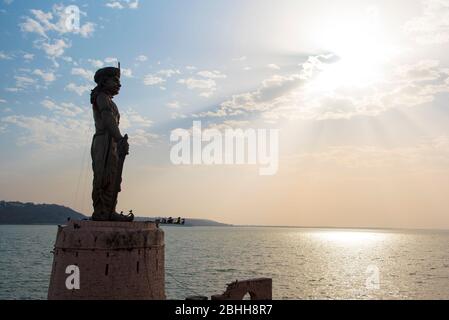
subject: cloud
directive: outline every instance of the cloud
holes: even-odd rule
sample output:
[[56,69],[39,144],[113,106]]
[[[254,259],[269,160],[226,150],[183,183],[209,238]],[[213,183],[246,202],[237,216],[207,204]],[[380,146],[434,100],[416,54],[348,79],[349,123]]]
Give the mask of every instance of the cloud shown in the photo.
[[136,1],[130,1],[128,2],[129,8],[133,9],[137,9],[139,5],[139,0],[134,0]]
[[108,7],[114,9],[123,9],[124,7],[120,2],[116,1],[112,2],[109,2],[105,5]]
[[[319,55],[310,57],[300,65],[298,70],[293,70],[288,74],[279,75],[275,74],[263,80],[258,88],[254,90],[233,95],[221,103],[217,108],[191,115],[196,118],[218,117],[222,118],[231,117],[240,117],[246,115],[256,116],[268,122],[276,122],[282,120],[294,120],[298,119],[307,120],[348,119],[358,115],[375,116],[391,108],[401,108],[417,106],[432,102],[437,94],[449,92],[449,69],[441,66],[439,61],[433,60],[422,60],[411,64],[398,66],[393,63],[381,66],[388,70],[382,78],[371,83],[345,86],[338,83],[329,91],[314,87],[322,74],[331,66],[339,61],[334,55]],[[181,81],[192,88],[197,87],[196,82]]]
[[406,81],[430,81],[437,80],[442,74],[438,68],[441,63],[437,60],[422,60],[414,64],[398,66],[395,71],[399,79],[403,79]]
[[140,62],[144,62],[148,60],[148,57],[144,55],[140,55],[135,59]]
[[[48,57],[53,60],[55,67],[59,66],[55,60],[64,54],[65,50],[71,47],[70,41],[60,37],[70,34],[76,34],[82,37],[87,38],[92,36],[95,30],[95,24],[91,22],[87,22],[78,26],[73,19],[73,10],[79,8],[73,5],[67,7],[60,4],[56,4],[52,6],[51,11],[47,12],[41,10],[35,9],[30,10],[31,16],[25,16],[19,26],[23,33],[37,34],[40,37],[34,42],[36,47],[45,51]],[[78,11],[79,15],[86,15],[83,11]]]
[[167,107],[173,109],[178,109],[182,106],[181,105],[179,101],[174,101],[167,103]]
[[234,58],[231,60],[237,62],[242,62],[247,60],[247,57],[245,56],[240,56],[242,57]]
[[67,117],[74,117],[84,112],[83,111],[83,110],[79,107],[75,105],[72,103],[63,103],[57,104],[51,100],[50,99],[46,99],[41,102],[41,105],[45,107],[45,108],[54,112],[55,114]]
[[94,72],[91,71],[86,69],[80,68],[72,68],[71,73],[73,75],[81,76],[83,78],[89,81],[93,81],[94,77]]
[[200,92],[200,96],[205,97],[210,97],[216,90],[216,84],[215,80],[211,79],[202,79],[192,78],[188,78],[186,79],[182,79],[178,80],[178,83],[183,84],[190,90],[199,90]]
[[35,33],[45,38],[48,38],[45,28],[37,21],[29,17],[26,17],[24,23],[23,21],[20,25],[21,31],[25,33]]
[[211,112],[199,113],[198,117],[206,116],[221,117],[227,115],[233,115],[250,112],[261,112],[270,110],[275,105],[288,93],[292,90],[301,85],[302,81],[304,81],[299,73],[286,76],[275,75],[263,81],[259,89],[249,92],[234,95],[228,100],[223,102],[220,106],[218,112]]
[[423,0],[423,14],[408,21],[404,24],[403,28],[405,32],[413,37],[419,44],[428,45],[434,45],[443,44],[449,42],[449,0]]
[[104,62],[101,60],[92,59],[88,59],[88,60],[91,64],[93,67],[98,68],[102,68],[104,66]]
[[174,75],[182,73],[178,70],[172,69],[163,69],[158,71],[157,74],[166,77],[164,78],[169,78],[173,76]]
[[147,128],[151,127],[153,123],[153,121],[148,118],[141,115],[133,109],[129,109],[124,112],[122,112],[121,117],[121,126],[123,129],[127,129],[132,127]]
[[122,9],[126,8],[133,9],[138,9],[139,5],[139,0],[119,0],[117,1],[111,1],[106,3],[106,6],[112,9]]
[[104,62],[107,64],[116,64],[118,63],[118,59],[114,57],[109,57],[105,58]]
[[270,69],[275,70],[280,70],[280,67],[278,65],[274,64],[269,64],[266,66]]
[[47,84],[52,82],[56,80],[56,77],[54,73],[52,72],[45,72],[39,69],[35,69],[33,72],[33,74],[41,77]]
[[[26,15],[23,22],[19,24],[22,32],[27,33],[35,33],[46,39],[50,39],[48,33],[53,32],[62,35],[71,33],[74,34],[78,34],[86,38],[91,36],[95,30],[95,24],[91,22],[87,22],[83,25],[77,26],[70,22],[72,21],[71,16],[72,12],[67,7],[60,4],[57,4],[52,6],[52,11],[48,12],[45,12],[41,10],[35,9],[30,10],[32,17]],[[82,12],[78,13],[82,15]]]
[[197,76],[202,78],[198,78],[192,77],[184,79],[179,79],[177,83],[183,84],[190,90],[195,90],[200,91],[200,96],[205,98],[212,96],[215,91],[216,91],[217,87],[216,79],[223,79],[227,77],[219,71],[214,70],[214,71],[205,70],[197,72]]
[[12,56],[3,52],[4,51],[0,51],[0,60],[11,60],[12,58]]
[[6,90],[4,91],[16,93],[17,92],[21,91],[22,89],[15,87],[8,87],[4,89]]
[[161,84],[165,83],[166,81],[166,80],[160,77],[150,74],[149,74],[144,77],[144,81],[143,81],[145,85],[150,86]]
[[121,75],[125,77],[130,78],[133,76],[132,71],[131,69],[123,68],[121,68]]
[[72,150],[75,148],[86,147],[86,138],[91,135],[91,118],[90,113],[71,102],[63,102],[59,103],[50,98],[46,97],[41,103],[44,108],[49,111],[49,115],[30,116],[20,115],[13,115],[0,118],[0,125],[14,126],[24,131],[16,133],[17,139],[16,141],[19,146],[26,145],[36,145],[48,150],[54,150],[58,151],[65,150]]
[[87,85],[77,85],[74,83],[69,83],[65,88],[65,90],[69,91],[74,92],[80,96],[84,95],[84,93],[89,91],[92,89],[91,86]]
[[214,79],[222,79],[227,77],[227,76],[223,74],[219,71],[214,70],[214,71],[203,70],[203,71],[198,72],[197,75],[198,75],[205,78]]
[[66,49],[71,47],[71,44],[70,44],[65,41],[61,39],[56,39],[58,40],[53,41],[53,43],[49,42],[45,42],[39,45],[38,44],[38,48],[42,48],[50,58],[54,58],[59,57],[63,55]]
[[141,146],[151,146],[153,142],[154,141],[159,138],[159,135],[146,131],[148,130],[142,129],[136,129],[130,136],[130,142],[132,145]]
[[74,62],[73,58],[69,56],[64,56],[62,57],[61,58],[61,59],[69,63],[74,63],[72,64],[77,65],[77,62]]
[[17,137],[17,143],[19,146],[28,145],[37,145],[49,150],[71,150],[86,146],[86,137],[91,134],[89,127],[90,119],[84,118],[52,116],[35,116],[13,115],[7,117],[1,118],[1,123],[11,126],[12,125],[22,129],[24,132]]
[[150,146],[154,140],[158,138],[158,135],[150,132],[149,129],[153,124],[153,121],[147,117],[143,116],[133,109],[129,109],[121,113],[121,121],[120,125],[122,130],[126,130],[128,133],[130,141],[130,144],[140,146]]
[[[158,71],[154,74],[149,74],[144,77],[144,84],[150,86],[164,84],[167,80],[167,79],[172,77],[175,75],[181,74],[180,70],[176,69],[163,69]],[[159,87],[163,90],[167,89],[164,87]]]
[[34,54],[26,53],[23,55],[23,57],[26,61],[30,61],[34,59]]
[[238,129],[247,128],[250,124],[250,122],[245,120],[226,120],[222,122],[217,124],[218,123],[213,123],[209,124],[207,129],[215,129],[220,131],[224,131],[227,129]]
[[[117,65],[119,61],[118,58],[114,57],[107,57],[103,60],[97,59],[88,59],[88,61],[93,67],[97,69],[105,67],[105,65],[112,65],[116,66]],[[125,69],[126,71],[124,72],[128,74],[126,75],[129,75],[130,69]],[[123,68],[122,71],[124,70]]]
[[80,28],[78,33],[83,37],[86,38],[90,37],[94,32],[95,30],[95,25],[92,23],[86,23]]
[[174,112],[170,114],[171,118],[172,119],[174,120],[179,119],[186,119],[188,116],[184,114],[178,112]]
[[31,78],[27,76],[15,76],[14,78],[16,81],[16,87],[20,89],[24,89],[36,83],[36,80]]

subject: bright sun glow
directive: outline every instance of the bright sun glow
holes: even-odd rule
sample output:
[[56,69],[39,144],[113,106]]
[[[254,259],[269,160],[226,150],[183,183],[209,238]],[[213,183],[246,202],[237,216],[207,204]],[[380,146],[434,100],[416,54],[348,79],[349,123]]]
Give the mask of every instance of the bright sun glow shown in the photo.
[[338,57],[338,61],[336,62],[323,65],[318,76],[313,80],[311,85],[312,89],[319,91],[332,91],[340,87],[363,87],[377,82],[383,80],[383,71],[385,63],[394,55],[394,49],[387,45],[387,34],[383,31],[378,19],[377,11],[371,8],[364,17],[348,17],[339,21],[330,22],[324,25],[318,35],[320,42],[324,48]]

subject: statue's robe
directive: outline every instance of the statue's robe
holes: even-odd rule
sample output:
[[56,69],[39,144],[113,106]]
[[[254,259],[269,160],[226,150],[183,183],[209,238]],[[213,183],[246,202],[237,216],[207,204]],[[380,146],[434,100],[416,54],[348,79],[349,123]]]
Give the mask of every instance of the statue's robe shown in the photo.
[[[93,115],[95,123],[95,127],[96,131],[92,141],[91,152],[93,172],[94,175],[92,197],[94,210],[93,217],[109,217],[110,213],[115,213],[117,201],[117,193],[116,186],[118,171],[118,165],[119,161],[117,149],[117,142],[108,128],[114,127],[118,128],[120,120],[120,115],[116,104],[112,101],[111,97],[104,93],[98,93],[93,106]],[[100,97],[104,103],[96,103]],[[108,115],[104,113],[111,113],[112,117]],[[107,123],[107,121],[112,121],[115,123]]]

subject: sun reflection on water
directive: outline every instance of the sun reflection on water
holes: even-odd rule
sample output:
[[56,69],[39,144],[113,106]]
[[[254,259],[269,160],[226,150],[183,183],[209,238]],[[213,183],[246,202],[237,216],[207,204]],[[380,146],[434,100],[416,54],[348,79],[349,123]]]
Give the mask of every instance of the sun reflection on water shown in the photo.
[[364,230],[324,230],[311,233],[312,236],[325,241],[343,245],[358,245],[356,246],[365,245],[370,245],[378,243],[385,240],[388,236],[388,234],[383,232],[379,232]]

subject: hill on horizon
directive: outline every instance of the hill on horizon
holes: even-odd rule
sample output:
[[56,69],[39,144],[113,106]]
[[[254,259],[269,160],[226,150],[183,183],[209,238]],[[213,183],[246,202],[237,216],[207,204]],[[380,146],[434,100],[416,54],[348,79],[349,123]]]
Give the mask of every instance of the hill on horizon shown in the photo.
[[[88,217],[70,208],[55,204],[37,204],[29,202],[25,203],[17,201],[0,201],[0,225],[5,224],[13,225],[14,224],[24,225],[35,224],[62,224],[66,223],[68,219],[77,220],[87,219]],[[185,226],[231,226],[231,225],[205,219],[194,219],[186,218]],[[154,220],[157,218],[147,217],[135,217],[136,221]]]
[[11,202],[4,201],[0,201],[0,224],[61,224],[66,223],[68,219],[79,220],[86,219],[86,216],[67,207],[54,204],[35,204],[30,202],[24,203],[15,201]]

